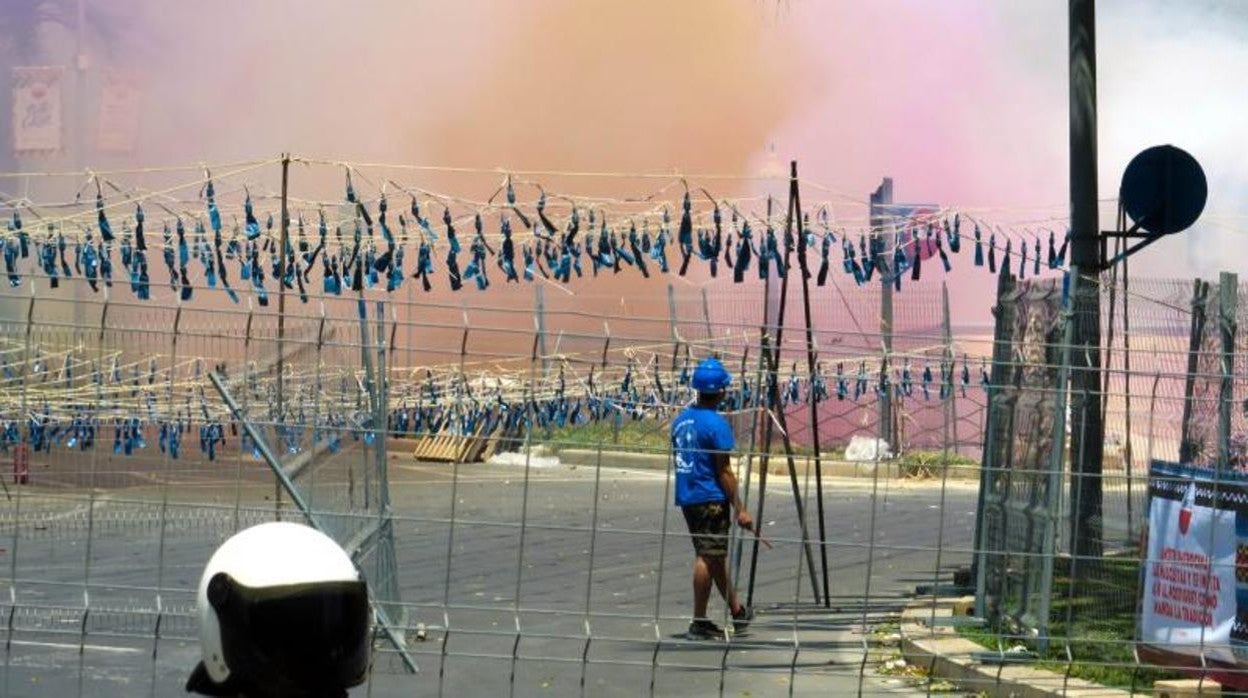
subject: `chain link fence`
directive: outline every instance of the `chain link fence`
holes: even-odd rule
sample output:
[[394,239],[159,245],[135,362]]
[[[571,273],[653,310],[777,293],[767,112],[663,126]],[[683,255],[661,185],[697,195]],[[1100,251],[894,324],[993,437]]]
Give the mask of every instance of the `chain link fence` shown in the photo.
[[[624,297],[571,296],[552,286],[539,294],[499,294],[491,305],[391,298],[381,306],[328,298],[286,308],[199,300],[194,306],[76,296],[71,282],[57,290],[8,295],[0,354],[4,370],[3,457],[15,468],[0,506],[9,585],[6,694],[22,696],[27,681],[48,682],[58,694],[109,695],[177,692],[197,657],[196,586],[211,550],[240,529],[269,520],[313,520],[353,553],[395,635],[378,639],[369,690],[376,694],[505,692],[672,693],[691,685],[699,692],[888,690],[862,662],[886,655],[869,634],[901,608],[912,578],[932,579],[943,546],[969,535],[968,521],[946,522],[931,486],[875,499],[863,486],[890,486],[876,477],[815,481],[811,460],[810,401],[815,402],[828,469],[852,436],[875,434],[882,390],[890,391],[900,423],[913,425],[957,391],[981,391],[935,363],[950,358],[948,331],[931,331],[940,300],[918,294],[897,299],[896,362],[883,378],[878,329],[841,333],[849,309],[874,297],[818,295],[812,310],[817,379],[808,372],[805,333],[795,329],[792,297],[775,378],[796,450],[794,479],[760,484],[762,456],[771,453],[771,470],[785,472],[779,434],[769,443],[753,431],[766,421],[769,372],[761,357],[763,285],[721,291],[653,286]],[[754,633],[708,654],[680,638],[689,613],[687,536],[671,502],[665,423],[691,395],[682,373],[711,352],[721,355],[741,376],[735,402],[740,478],[772,548],[739,547],[736,583],[763,610]],[[409,454],[421,436],[479,433],[488,424],[504,456],[491,463],[414,461]],[[945,447],[928,427],[908,426],[900,448]],[[263,456],[267,447],[305,506],[298,508]],[[887,464],[855,465],[860,474],[889,474]],[[235,404],[232,410],[208,378],[214,372]],[[925,380],[918,364],[931,358],[934,376]],[[888,521],[913,505],[927,513]],[[413,657],[421,673],[410,675],[402,653]],[[579,449],[592,455],[579,466],[569,454]]]
[[[801,295],[791,287],[775,371],[764,361],[764,287],[639,286],[626,295],[571,294],[552,285],[491,296],[490,304],[440,299],[319,299],[278,316],[275,307],[81,300],[66,283],[59,292],[6,295],[0,358],[5,394],[0,420],[7,474],[0,521],[9,590],[5,693],[20,696],[33,679],[69,696],[177,693],[197,654],[194,594],[203,564],[216,546],[249,524],[311,515],[356,556],[396,634],[379,640],[368,688],[373,694],[556,693],[610,694],[888,692],[876,668],[890,658],[888,630],[918,585],[933,587],[977,559],[987,625],[968,631],[992,651],[1022,643],[1066,671],[1122,669],[1141,686],[1164,672],[1136,655],[1151,462],[1202,460],[1229,472],[1244,468],[1235,437],[1244,427],[1238,375],[1228,377],[1222,288],[1199,290],[1189,282],[1104,278],[1098,293],[1105,350],[1100,397],[1070,394],[1068,307],[1059,281],[1003,288],[998,341],[951,328],[939,287],[895,296],[890,353],[883,353],[878,288],[824,289],[812,295],[810,356]],[[733,368],[738,477],[771,549],[742,536],[733,549],[734,582],[762,611],[751,633],[710,649],[680,639],[690,613],[688,536],[671,500],[666,423],[690,397],[686,374],[698,359],[714,352]],[[1074,410],[1102,409],[1105,426],[1095,558],[1073,554],[1070,522],[1079,506],[1069,452]],[[419,462],[410,456],[422,436],[494,434],[499,455],[490,462]],[[855,438],[890,434],[896,457],[848,462],[843,451]],[[254,426],[306,504],[302,512],[278,483],[243,422]],[[214,371],[238,405],[232,411],[207,378]],[[1237,366],[1244,339],[1234,334],[1229,366]],[[812,456],[816,423],[822,472]],[[421,668],[409,674],[404,652]]]
[[[1174,563],[1169,556],[1189,555],[1168,536],[1188,533],[1186,522],[1178,534],[1156,526],[1165,520],[1169,499],[1179,500],[1190,518],[1192,506],[1237,508],[1242,381],[1236,371],[1245,347],[1236,330],[1243,322],[1242,291],[1231,274],[1216,282],[1136,279],[1109,273],[1099,279],[1095,317],[1070,299],[1057,304],[1055,288],[1004,281],[998,300],[998,333],[992,383],[977,556],[979,580],[976,611],[984,616],[985,629],[963,631],[987,648],[988,661],[1029,661],[1064,672],[1066,679],[1083,678],[1135,690],[1148,689],[1154,680],[1188,675],[1244,684],[1232,651],[1238,635],[1216,635],[1212,619],[1218,614],[1241,627],[1234,605],[1237,591],[1221,597],[1217,589],[1235,589],[1241,566],[1232,552],[1209,563]],[[1069,380],[1086,363],[1070,342],[1074,324],[1096,321],[1104,347],[1095,396],[1079,392]],[[1079,467],[1080,429],[1089,416],[1103,420],[1104,438],[1092,467]],[[1211,623],[1208,633],[1160,628],[1200,621]],[[1039,314],[1028,308],[1037,293],[1051,300]],[[1040,320],[1038,335],[1019,322],[1026,315]],[[1225,538],[1192,545],[1228,546]],[[1203,579],[1188,597],[1186,581]],[[1194,505],[1183,497],[1195,491]],[[1229,602],[1232,610],[1213,611]]]

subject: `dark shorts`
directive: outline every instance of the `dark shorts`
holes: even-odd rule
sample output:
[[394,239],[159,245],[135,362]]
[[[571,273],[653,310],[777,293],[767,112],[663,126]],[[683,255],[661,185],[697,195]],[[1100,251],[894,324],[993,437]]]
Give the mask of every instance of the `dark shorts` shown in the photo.
[[726,557],[728,550],[728,538],[730,526],[729,506],[727,502],[710,502],[682,507],[682,511],[686,520],[696,554],[703,557]]

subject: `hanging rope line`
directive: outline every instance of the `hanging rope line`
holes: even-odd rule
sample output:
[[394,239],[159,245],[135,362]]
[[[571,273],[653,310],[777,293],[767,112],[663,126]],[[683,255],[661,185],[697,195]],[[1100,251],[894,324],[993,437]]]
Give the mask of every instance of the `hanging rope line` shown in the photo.
[[[283,199],[244,179],[280,161],[253,161],[226,168],[200,167],[200,177],[155,189],[124,186],[113,179],[121,174],[182,173],[187,167],[86,173],[73,200],[43,204],[4,196],[3,270],[14,289],[27,278],[42,279],[55,288],[64,279],[82,279],[94,291],[127,281],[135,298],[150,300],[153,285],[167,285],[184,302],[193,300],[196,290],[221,288],[235,304],[245,292],[265,307],[275,283],[297,293],[302,302],[379,288],[392,293],[411,280],[427,292],[436,286],[485,290],[493,283],[547,282],[565,289],[573,280],[627,272],[716,279],[722,274],[738,284],[750,279],[785,278],[799,234],[818,257],[816,283],[821,288],[831,275],[844,274],[860,286],[878,279],[901,291],[905,280],[920,281],[926,259],[950,272],[966,238],[973,243],[973,266],[1024,278],[1064,268],[1068,233],[1055,231],[1056,217],[1011,227],[950,207],[908,216],[884,216],[884,226],[854,226],[835,216],[836,201],[815,205],[794,234],[783,232],[769,196],[717,197],[697,181],[756,180],[751,177],[604,172],[512,171],[387,165],[295,158],[291,162],[340,170],[344,187],[341,199],[287,197],[292,229],[284,247],[275,211]],[[537,178],[546,176],[665,180],[660,186],[637,196],[602,197],[549,190]],[[472,198],[437,192],[390,175],[417,172],[466,172],[500,177],[489,196]],[[166,273],[153,275],[147,232],[160,225],[159,252]]]

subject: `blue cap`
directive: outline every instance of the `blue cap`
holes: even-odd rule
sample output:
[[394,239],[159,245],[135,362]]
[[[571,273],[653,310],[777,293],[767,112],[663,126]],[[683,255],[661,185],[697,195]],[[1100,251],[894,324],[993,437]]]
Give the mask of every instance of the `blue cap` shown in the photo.
[[731,382],[731,376],[718,359],[708,358],[700,362],[693,373],[691,384],[694,389],[701,393],[717,393],[726,389]]

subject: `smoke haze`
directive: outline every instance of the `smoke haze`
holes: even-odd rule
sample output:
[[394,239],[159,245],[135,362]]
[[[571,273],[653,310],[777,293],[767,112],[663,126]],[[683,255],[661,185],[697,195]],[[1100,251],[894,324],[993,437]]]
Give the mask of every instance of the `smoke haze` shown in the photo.
[[[125,26],[110,54],[138,72],[146,94],[140,148],[122,164],[209,162],[272,156],[284,151],[352,160],[527,169],[752,173],[798,159],[808,204],[837,197],[836,215],[849,225],[865,219],[865,198],[883,176],[895,177],[897,200],[952,205],[993,220],[1061,230],[1068,200],[1066,10],[1061,1],[838,2],[735,0],[630,1],[520,0],[443,2],[292,0],[186,3],[128,0],[106,6]],[[1248,106],[1248,5],[1230,0],[1182,2],[1103,0],[1098,7],[1101,198],[1110,200],[1129,157],[1148,146],[1168,142],[1189,150],[1204,164],[1210,180],[1209,213],[1193,232],[1160,243],[1138,258],[1137,272],[1175,277],[1248,266],[1243,255],[1229,256],[1248,184],[1241,123]],[[955,296],[981,300],[993,284],[986,272],[951,275]],[[495,182],[442,176],[426,183],[481,198]],[[582,193],[635,194],[644,187],[636,182],[597,180]],[[760,193],[725,183],[719,195]],[[1112,225],[1112,203],[1106,203],[1103,225]],[[982,316],[982,301],[967,312]]]
[[145,125],[145,157],[166,160],[241,158],[285,150],[347,159],[465,166],[613,171],[740,171],[798,100],[784,79],[802,63],[800,50],[777,50],[776,33],[751,2],[693,1],[578,2],[574,0],[534,2],[332,2],[328,0],[257,2],[228,1],[209,4],[146,3],[138,23],[144,29],[140,53],[153,108]]

